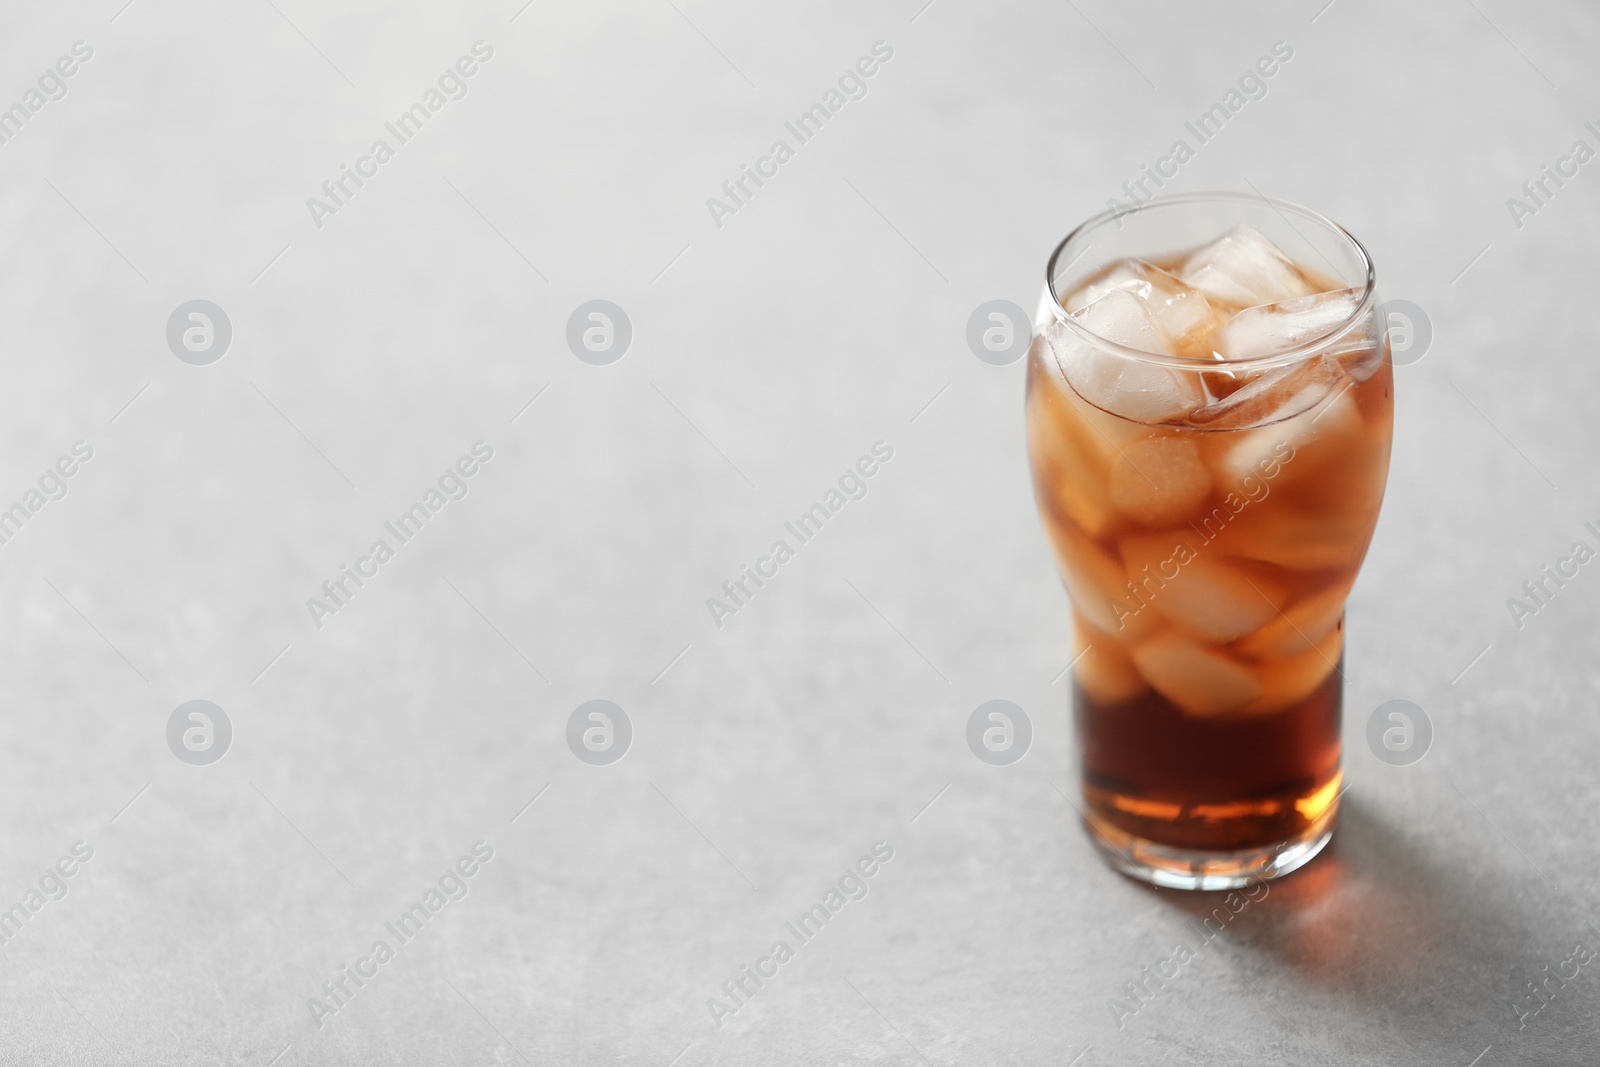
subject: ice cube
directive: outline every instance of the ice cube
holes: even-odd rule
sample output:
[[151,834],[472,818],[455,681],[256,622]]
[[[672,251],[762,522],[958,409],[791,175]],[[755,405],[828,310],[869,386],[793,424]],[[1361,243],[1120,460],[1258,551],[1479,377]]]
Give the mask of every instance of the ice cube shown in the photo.
[[[1223,410],[1205,425],[1209,428],[1258,427],[1245,432],[1222,435],[1225,445],[1217,471],[1223,484],[1238,486],[1253,473],[1258,479],[1275,480],[1279,468],[1300,459],[1300,466],[1294,469],[1291,481],[1361,445],[1364,428],[1351,383],[1331,359],[1312,367],[1296,369],[1298,373],[1278,380],[1275,374],[1242,390],[1215,407]],[[1211,409],[1197,414],[1211,415]]]
[[1120,260],[1102,271],[1070,295],[1065,302],[1066,311],[1076,313],[1111,292],[1119,290],[1131,293],[1144,302],[1152,318],[1165,334],[1175,349],[1187,348],[1216,328],[1217,318],[1203,294],[1185,285],[1175,276],[1142,260]]
[[1129,594],[1127,577],[1119,561],[1098,544],[1073,527],[1059,523],[1046,522],[1046,527],[1056,551],[1064,585],[1075,608],[1099,630],[1125,640],[1137,640],[1151,633],[1161,625],[1155,612],[1143,609]]
[[1122,539],[1118,546],[1127,572],[1139,593],[1156,611],[1195,636],[1221,645],[1252,633],[1272,622],[1288,599],[1288,589],[1263,568],[1253,568],[1241,561],[1225,559],[1192,530],[1182,528],[1165,534],[1132,536]]
[[1224,361],[1245,360],[1280,352],[1331,333],[1350,320],[1359,306],[1363,293],[1361,289],[1345,289],[1333,292],[1310,295],[1248,308],[1238,313],[1217,331],[1214,348]]
[[1092,699],[1105,706],[1124,702],[1146,691],[1148,687],[1129,655],[1119,642],[1096,628],[1075,611],[1074,616],[1075,656],[1072,667],[1074,679]]
[[1189,255],[1178,273],[1180,280],[1215,301],[1239,307],[1252,307],[1312,294],[1317,290],[1300,272],[1289,258],[1261,232],[1247,225],[1241,225]]
[[1240,709],[1259,699],[1264,687],[1251,670],[1222,653],[1169,630],[1134,647],[1130,653],[1140,672],[1153,688],[1182,710],[1196,716],[1212,716]]
[[1240,710],[1243,714],[1266,715],[1295,706],[1312,694],[1338,667],[1343,648],[1343,626],[1336,625],[1313,646],[1297,655],[1258,665],[1254,671],[1261,688],[1261,694]]
[[1345,373],[1358,382],[1368,380],[1384,362],[1385,347],[1378,310],[1374,307],[1354,322],[1349,321],[1360,306],[1365,290],[1350,288],[1327,291],[1242,310],[1220,327],[1210,339],[1216,354],[1225,361],[1248,359],[1281,351],[1334,333],[1340,327],[1349,324],[1343,332],[1319,346],[1323,357],[1336,361]]
[[1118,522],[1118,514],[1105,495],[1103,483],[1053,467],[1050,471],[1040,471],[1040,478],[1048,506],[1092,536],[1100,536],[1110,531]]
[[1353,383],[1345,376],[1342,364],[1334,357],[1320,356],[1313,359],[1253,374],[1224,397],[1192,413],[1187,421],[1192,425],[1207,430],[1242,430],[1284,422],[1321,404],[1331,394],[1341,393]]
[[1140,260],[1128,259],[1117,261],[1096,274],[1068,295],[1063,305],[1068,312],[1075,313],[1112,291],[1121,290],[1130,292],[1147,301],[1154,289],[1141,268],[1144,264]]
[[1169,338],[1156,322],[1151,308],[1134,294],[1118,289],[1110,292],[1073,312],[1074,316],[1084,327],[1097,336],[1139,351],[1165,355],[1171,352]]
[[1375,307],[1327,349],[1327,354],[1340,362],[1346,372],[1357,382],[1364,382],[1373,375],[1384,362],[1388,350],[1387,341],[1378,311]]
[[1122,520],[1110,502],[1107,487],[1112,449],[1085,420],[1088,413],[1096,410],[1079,400],[1053,367],[1053,360],[1030,364],[1026,421],[1030,459],[1040,504],[1094,536],[1103,535]]
[[1128,445],[1144,439],[1152,433],[1153,427],[1106,411],[1089,402],[1068,383],[1062,382],[1079,427],[1083,432],[1083,442],[1095,451],[1101,462],[1100,468],[1109,480],[1110,468],[1121,460],[1122,452]]
[[[1063,374],[1081,397],[1108,412],[1137,422],[1154,423],[1174,419],[1199,407],[1205,398],[1197,375],[1105,350],[1080,336],[1070,327],[1058,321],[1049,327],[1046,335]],[[1082,326],[1096,336],[1139,351],[1160,354],[1171,354],[1170,341],[1142,301],[1127,291],[1115,289],[1073,315]]]
[[1328,461],[1315,463],[1302,478],[1298,470],[1288,491],[1296,502],[1314,511],[1338,514],[1375,512],[1383,499],[1389,462],[1390,436],[1369,424],[1360,437],[1350,439],[1336,448],[1318,450],[1328,454]]
[[1230,522],[1217,538],[1216,543],[1226,554],[1273,564],[1292,570],[1321,570],[1353,568],[1360,562],[1371,536],[1376,517],[1374,513],[1328,514],[1307,513],[1286,501],[1274,500],[1268,503],[1250,505]]
[[1338,625],[1343,616],[1350,583],[1346,581],[1294,602],[1260,629],[1239,641],[1236,647],[1243,654],[1258,660],[1277,660],[1303,653],[1319,643]]
[[1163,526],[1177,522],[1204,502],[1211,489],[1211,475],[1192,436],[1169,433],[1158,433],[1124,445],[1110,470],[1109,493],[1111,503],[1123,514],[1144,526]]
[[[1053,441],[1036,441],[1031,445],[1034,471],[1042,504],[1062,519],[1071,522],[1092,536],[1102,536],[1118,523],[1119,517],[1107,496],[1103,476],[1089,472],[1077,458],[1081,453],[1071,438],[1058,438]],[[1030,424],[1030,437],[1036,436]]]
[[1326,397],[1340,377],[1339,367],[1330,361],[1326,366],[1319,361],[1314,364],[1276,369],[1258,374],[1230,392],[1224,398],[1193,413],[1189,420],[1191,424],[1209,430],[1242,430],[1285,420],[1312,408]]

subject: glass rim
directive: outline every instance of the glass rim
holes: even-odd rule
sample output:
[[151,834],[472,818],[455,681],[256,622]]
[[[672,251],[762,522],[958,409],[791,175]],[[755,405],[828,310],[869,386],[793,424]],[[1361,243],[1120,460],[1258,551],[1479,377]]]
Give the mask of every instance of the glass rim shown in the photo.
[[[1294,203],[1253,193],[1214,191],[1152,197],[1133,208],[1105,210],[1080,223],[1055,247],[1046,264],[1046,284],[1054,317],[1091,344],[1116,355],[1146,363],[1185,370],[1250,368],[1278,364],[1287,364],[1322,351],[1359,326],[1369,314],[1376,295],[1375,266],[1366,248],[1353,234],[1321,213]],[[1366,275],[1361,299],[1348,317],[1325,332],[1296,345],[1259,356],[1227,361],[1147,352],[1104,338],[1085,327],[1075,316],[1066,311],[1055,285],[1056,264],[1070,244],[1107,223],[1156,207],[1169,207],[1197,203],[1228,203],[1271,206],[1294,229],[1287,213],[1292,213],[1342,237],[1356,251]]]

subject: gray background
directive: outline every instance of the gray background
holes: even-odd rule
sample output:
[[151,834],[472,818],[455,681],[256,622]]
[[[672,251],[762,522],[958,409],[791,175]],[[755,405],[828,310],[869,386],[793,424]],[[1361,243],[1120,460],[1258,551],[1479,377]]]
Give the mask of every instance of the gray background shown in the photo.
[[[1581,1063],[1600,1045],[1600,962],[1519,1030],[1511,1009],[1541,968],[1600,941],[1595,836],[1598,565],[1517,629],[1505,602],[1600,519],[1592,286],[1600,165],[1593,162],[1518,229],[1505,201],[1600,119],[1600,16],[1578,4],[1303,2],[1209,5],[895,3],[748,5],[691,0],[410,5],[95,0],[8,8],[0,38],[0,102],[10,104],[80,38],[95,56],[0,152],[0,506],[10,506],[79,438],[95,456],[0,552],[0,906],[10,906],[80,838],[94,857],[0,952],[0,1062],[37,1064],[681,1064]],[[1108,1002],[1217,901],[1140,887],[1103,867],[1076,823],[1067,702],[1068,610],[1033,508],[1022,443],[1022,364],[987,366],[965,347],[968,313],[995,297],[1032,307],[1052,244],[1158,157],[1278,39],[1295,55],[1170,187],[1257,190],[1324,210],[1369,244],[1385,296],[1420,303],[1437,331],[1427,358],[1399,371],[1391,492],[1349,614],[1346,810],[1330,851],[1241,914],[1181,977],[1118,1029]],[[896,856],[748,1007],[714,1029],[706,1002],[877,839]],[[495,459],[337,615],[314,627],[305,602],[479,438]],[[305,1004],[479,838],[496,850],[470,887],[320,1029]],[[344,209],[317,229],[304,203],[480,38],[495,57]],[[881,38],[895,57],[738,215],[715,227],[704,203]],[[895,458],[720,631],[704,604],[880,438]],[[1365,748],[1366,714],[1394,697],[1423,705],[1437,734],[1422,763],[1391,768]],[[964,744],[968,714],[996,697],[1028,709],[1034,748],[1007,768],[981,764]],[[624,760],[590,767],[565,747],[567,715],[594,697],[625,707],[636,733]],[[567,315],[595,297],[626,308],[635,340],[619,363],[590,367],[565,348]],[[165,346],[166,317],[194,297],[226,308],[235,338],[220,363],[187,366]],[[220,763],[190,767],[165,746],[167,716],[197,697],[225,708],[235,737]]]

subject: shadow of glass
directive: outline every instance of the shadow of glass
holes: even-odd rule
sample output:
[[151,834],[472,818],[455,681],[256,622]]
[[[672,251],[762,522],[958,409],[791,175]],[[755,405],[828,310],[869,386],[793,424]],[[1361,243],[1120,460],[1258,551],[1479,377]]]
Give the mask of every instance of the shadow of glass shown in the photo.
[[1147,892],[1186,919],[1194,947],[1223,953],[1292,1002],[1332,1003],[1346,1015],[1379,1013],[1391,1022],[1390,1037],[1434,1049],[1498,1040],[1515,1031],[1516,975],[1538,965],[1530,947],[1551,940],[1551,916],[1532,914],[1525,903],[1528,886],[1499,871],[1466,871],[1443,867],[1371,806],[1347,795],[1334,838],[1325,852],[1295,874],[1251,888],[1254,900],[1243,892],[1189,892],[1148,887]]

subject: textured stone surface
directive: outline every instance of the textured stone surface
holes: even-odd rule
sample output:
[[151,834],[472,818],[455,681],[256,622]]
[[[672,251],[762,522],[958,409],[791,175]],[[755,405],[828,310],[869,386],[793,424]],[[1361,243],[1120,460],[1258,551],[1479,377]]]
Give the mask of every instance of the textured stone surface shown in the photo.
[[[1519,1030],[1512,1006],[1580,943],[1600,950],[1595,764],[1600,565],[1588,565],[1518,629],[1506,601],[1600,525],[1592,282],[1598,204],[1592,163],[1516,226],[1505,199],[1592,134],[1600,21],[1578,6],[1245,4],[1175,14],[1110,3],[738,6],[712,3],[406,5],[98,0],[12,11],[0,40],[0,104],[10,104],[80,38],[94,54],[0,151],[0,506],[10,506],[78,439],[95,454],[0,552],[0,908],[19,901],[78,840],[94,854],[0,951],[0,1061],[36,1064],[834,1064],[1546,1064],[1592,1062],[1600,1036],[1600,961]],[[1294,53],[1169,187],[1255,189],[1322,209],[1369,244],[1386,294],[1425,307],[1435,334],[1427,358],[1399,371],[1391,493],[1349,614],[1346,813],[1328,853],[1249,908],[1119,1029],[1110,998],[1173,950],[1216,900],[1140,887],[1103,867],[1075,822],[1065,685],[1069,615],[1031,499],[1022,443],[1022,367],[980,363],[964,342],[970,311],[997,297],[1031,308],[1052,244],[1153,163],[1279,39]],[[748,1005],[715,1029],[706,1004],[878,840],[894,858]],[[494,459],[320,629],[305,605],[479,439]],[[319,229],[305,205],[480,38],[494,56]],[[893,458],[719,630],[705,605],[881,439]],[[881,39],[894,56],[720,228],[705,204]],[[479,839],[494,857],[333,1016],[316,1026],[306,1001],[353,963]],[[1393,768],[1366,749],[1366,715],[1396,697],[1425,707],[1437,737],[1420,764]],[[982,764],[965,746],[967,716],[997,697],[1029,711],[1033,750],[1011,767]],[[566,747],[567,716],[596,697],[625,708],[635,735],[621,762],[590,767]],[[226,309],[234,339],[220,362],[191,367],[167,350],[167,316],[194,297]],[[623,306],[634,338],[620,362],[592,367],[566,349],[567,316],[591,298]],[[223,760],[191,767],[167,749],[167,718],[191,698],[217,702],[235,730]]]

